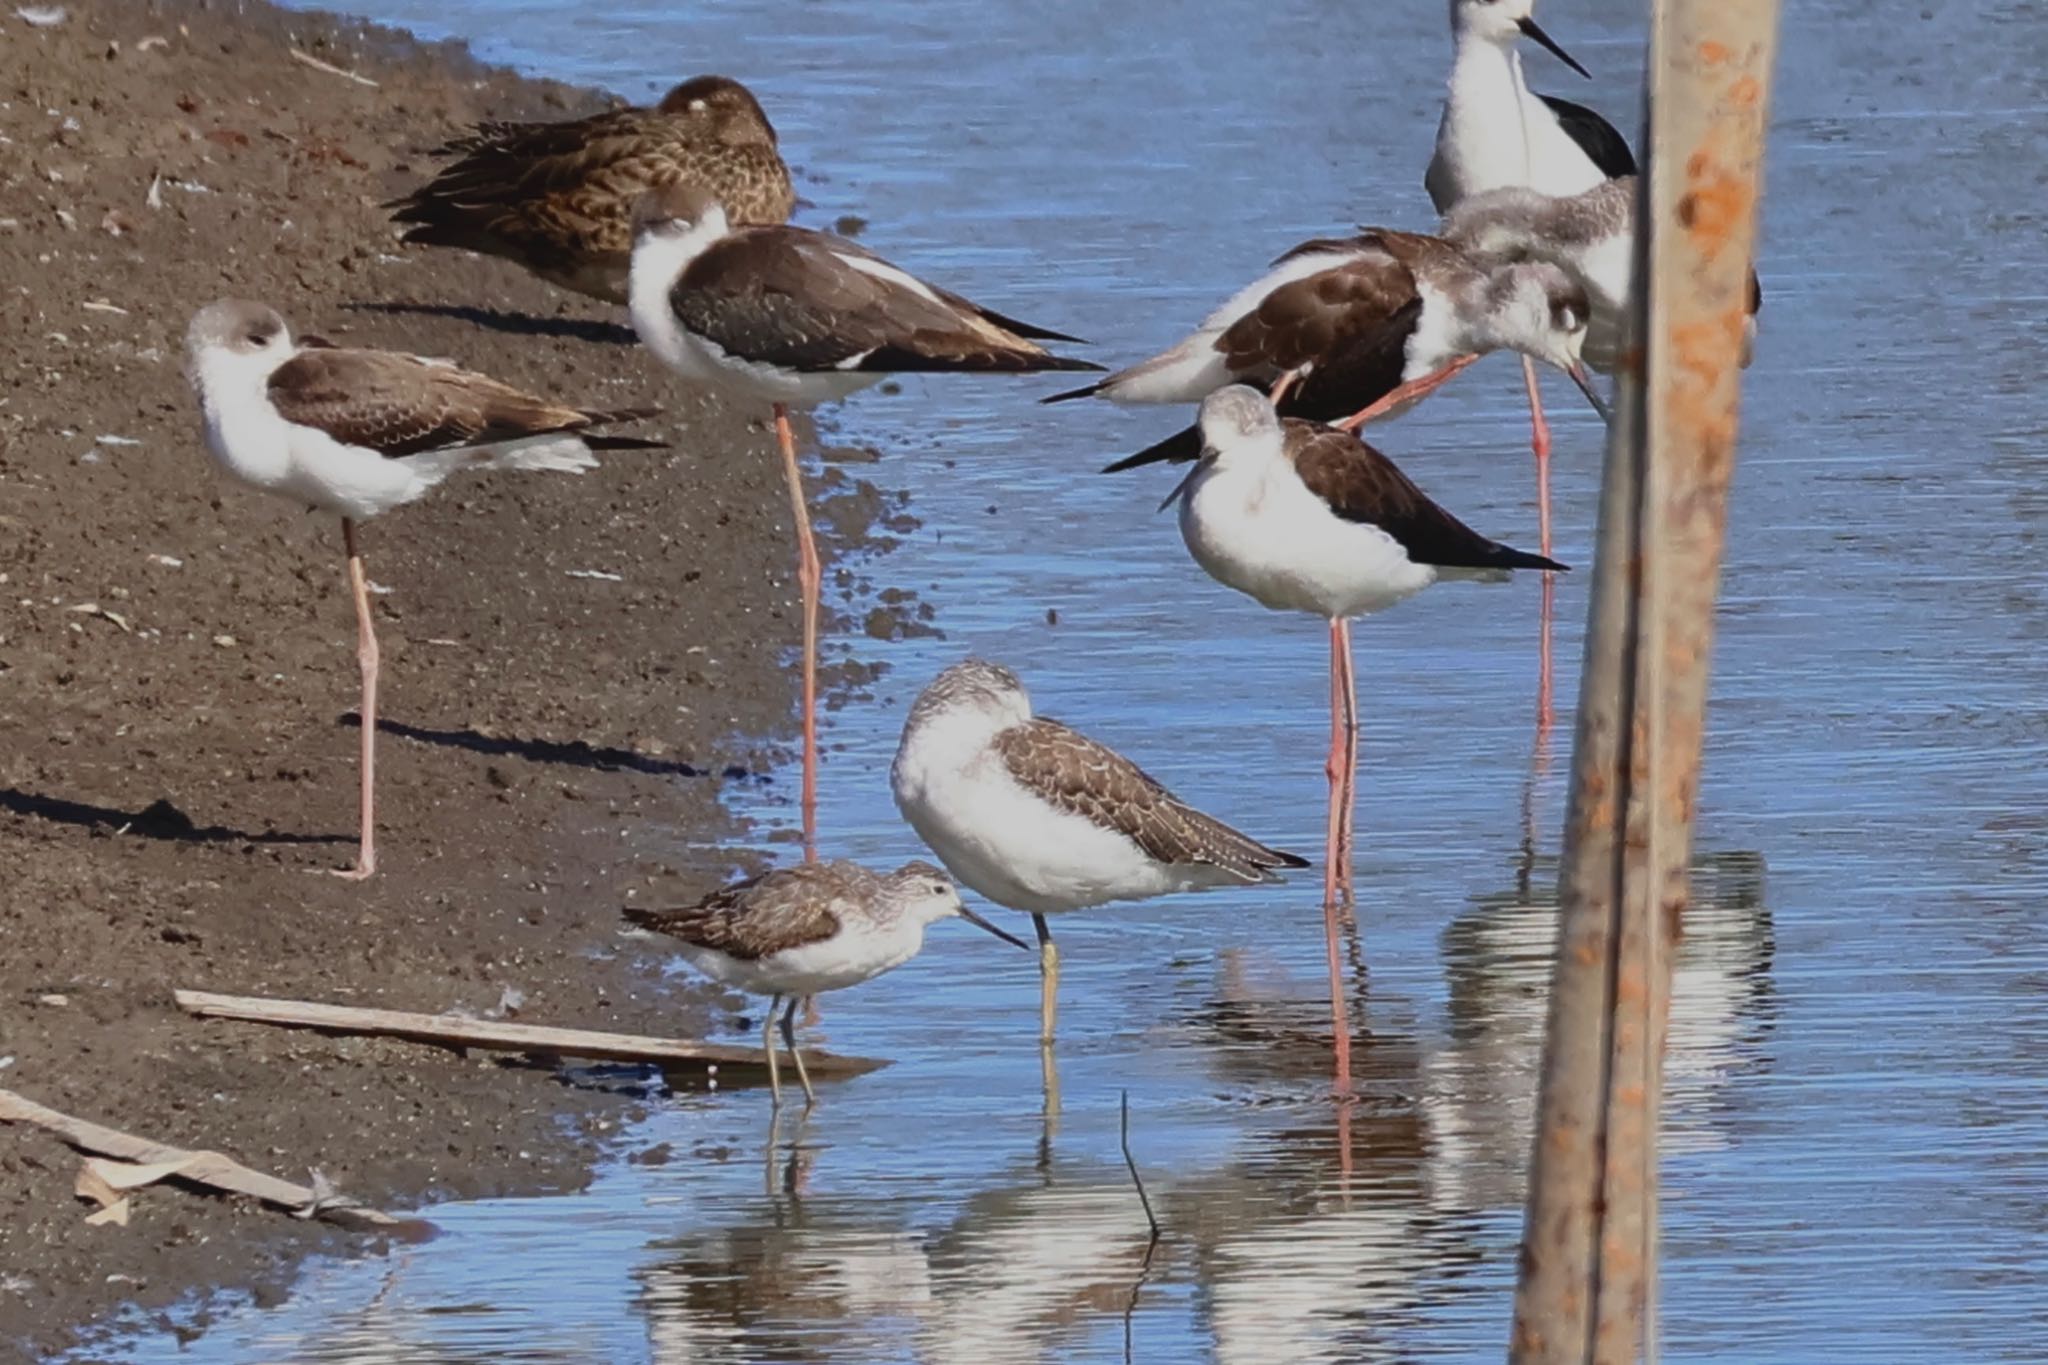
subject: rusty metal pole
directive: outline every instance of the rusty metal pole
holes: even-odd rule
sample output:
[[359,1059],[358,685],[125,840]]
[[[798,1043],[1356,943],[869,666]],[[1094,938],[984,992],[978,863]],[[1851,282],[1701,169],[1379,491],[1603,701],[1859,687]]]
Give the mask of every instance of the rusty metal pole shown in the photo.
[[1637,311],[1608,450],[1565,835],[1559,934],[1510,1357],[1518,1365],[1624,1365],[1641,1351],[1655,1358],[1656,1135],[1671,968],[1685,903],[1692,817],[1698,788],[1708,666],[1738,415],[1743,330],[1777,21],[1778,0],[1655,0],[1649,73],[1648,173],[1637,204]]

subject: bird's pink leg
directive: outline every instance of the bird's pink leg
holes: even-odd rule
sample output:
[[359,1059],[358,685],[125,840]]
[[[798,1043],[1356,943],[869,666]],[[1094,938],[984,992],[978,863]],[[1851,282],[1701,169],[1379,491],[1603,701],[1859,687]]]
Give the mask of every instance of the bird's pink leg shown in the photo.
[[1478,359],[1478,355],[1464,355],[1455,358],[1436,371],[1399,385],[1350,417],[1332,424],[1340,430],[1354,432],[1393,409],[1432,393]]
[[1338,621],[1333,619],[1330,624],[1330,740],[1325,767],[1329,788],[1324,887],[1326,905],[1334,905],[1338,902],[1343,768],[1341,747],[1342,719],[1340,692],[1342,681]]
[[1546,739],[1553,724],[1553,636],[1555,575],[1547,572],[1542,575],[1539,635],[1539,686],[1537,706],[1537,735],[1539,744]]
[[1549,464],[1551,451],[1551,433],[1542,408],[1538,378],[1534,360],[1524,356],[1523,366],[1532,422],[1532,448],[1536,459],[1538,487],[1539,552],[1547,557],[1551,554],[1551,514]]
[[1340,622],[1341,640],[1342,685],[1339,695],[1342,711],[1345,774],[1340,832],[1340,876],[1344,904],[1355,905],[1353,882],[1355,859],[1354,829],[1358,756],[1358,723],[1354,664],[1348,619]]
[[1303,376],[1304,370],[1299,367],[1282,374],[1275,382],[1269,391],[1269,401],[1277,408],[1288,392]]
[[344,517],[342,523],[347,569],[359,628],[358,655],[361,684],[360,724],[360,823],[358,860],[352,869],[336,869],[333,874],[351,880],[364,880],[375,873],[374,828],[374,759],[377,716],[376,707],[379,651],[372,618],[367,579],[358,548],[354,520]]
[[1339,689],[1345,680],[1344,656],[1348,653],[1348,626],[1341,618],[1331,621],[1330,636],[1332,655],[1332,747],[1325,767],[1331,789],[1326,851],[1324,907],[1329,990],[1333,1030],[1333,1056],[1338,1094],[1348,1093],[1350,1086],[1350,1037],[1340,949],[1339,859],[1344,856],[1342,849],[1344,819],[1340,805],[1346,794],[1346,758],[1341,749],[1345,734]]
[[813,538],[794,437],[785,404],[774,404],[775,426],[790,499],[799,555],[798,574],[803,613],[802,694],[803,769],[801,803],[801,814],[806,860],[815,862],[818,751],[816,721],[816,654],[822,580],[821,565]]

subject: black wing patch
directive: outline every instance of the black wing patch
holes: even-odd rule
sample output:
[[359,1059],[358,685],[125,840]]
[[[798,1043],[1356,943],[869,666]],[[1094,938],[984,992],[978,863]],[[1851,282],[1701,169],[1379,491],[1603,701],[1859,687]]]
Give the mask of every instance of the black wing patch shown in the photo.
[[1627,141],[1611,123],[1593,109],[1559,97],[1539,95],[1540,99],[1554,112],[1562,129],[1587,155],[1609,180],[1639,173],[1637,163]]

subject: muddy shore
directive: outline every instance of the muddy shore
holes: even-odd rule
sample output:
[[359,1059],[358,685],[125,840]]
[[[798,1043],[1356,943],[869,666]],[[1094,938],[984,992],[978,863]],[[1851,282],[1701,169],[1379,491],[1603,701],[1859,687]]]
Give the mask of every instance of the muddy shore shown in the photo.
[[[615,938],[621,896],[688,896],[750,861],[723,799],[739,784],[774,802],[792,716],[793,579],[776,468],[756,416],[678,386],[626,343],[603,306],[565,297],[497,261],[400,251],[378,205],[425,170],[424,151],[478,118],[569,115],[600,96],[477,66],[458,48],[260,6],[69,0],[62,24],[40,29],[0,12],[0,591],[0,1085],[55,1108],[303,1181],[312,1167],[372,1206],[574,1188],[638,1101],[549,1073],[410,1046],[189,1020],[171,1004],[175,986],[439,1012],[454,1010],[605,1029],[689,1034],[729,1023],[736,1003],[665,985],[660,951]],[[337,524],[227,484],[205,459],[180,367],[182,330],[195,306],[228,293],[271,301],[302,331],[433,354],[598,407],[662,405],[669,452],[615,455],[595,474],[474,479],[371,523],[364,536],[383,644],[379,877],[360,887],[316,874],[353,854],[356,671]],[[39,1358],[110,1314],[182,1334],[205,1326],[195,1289],[275,1297],[306,1254],[360,1243],[243,1203],[172,1191],[145,1192],[128,1227],[86,1226],[72,1151],[36,1131],[0,1126],[0,1360]],[[837,555],[872,546],[900,505],[830,465],[820,529]],[[375,88],[294,62],[293,48],[378,82]]]

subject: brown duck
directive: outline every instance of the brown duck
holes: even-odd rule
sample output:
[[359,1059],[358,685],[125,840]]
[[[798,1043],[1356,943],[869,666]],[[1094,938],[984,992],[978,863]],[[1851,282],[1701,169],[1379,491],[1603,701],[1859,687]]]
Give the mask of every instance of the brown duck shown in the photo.
[[486,123],[434,153],[457,158],[423,188],[389,204],[409,243],[462,248],[512,260],[552,283],[609,302],[626,303],[632,244],[632,207],[647,191],[681,183],[705,189],[723,203],[737,225],[785,223],[796,202],[788,170],[778,153],[776,133],[752,92],[735,80],[708,74],[678,84],[653,108],[631,108],[555,123]]

